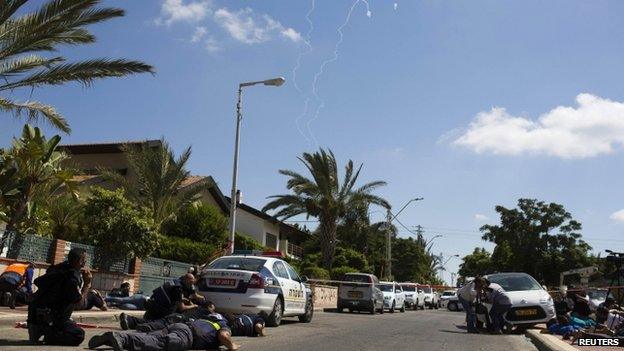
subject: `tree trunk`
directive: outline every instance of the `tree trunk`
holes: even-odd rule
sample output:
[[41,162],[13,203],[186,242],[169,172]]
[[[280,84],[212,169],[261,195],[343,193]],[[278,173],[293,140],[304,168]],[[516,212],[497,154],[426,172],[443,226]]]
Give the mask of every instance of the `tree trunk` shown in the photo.
[[321,239],[320,243],[322,252],[322,260],[323,268],[330,270],[332,267],[336,246],[337,224],[335,218],[327,218],[321,217],[320,220],[319,230]]

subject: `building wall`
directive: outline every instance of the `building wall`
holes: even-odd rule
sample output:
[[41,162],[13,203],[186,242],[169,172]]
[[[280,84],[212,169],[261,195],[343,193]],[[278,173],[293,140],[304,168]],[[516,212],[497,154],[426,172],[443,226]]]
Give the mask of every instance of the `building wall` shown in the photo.
[[277,241],[279,244],[279,226],[269,222],[239,208],[237,211],[236,222],[236,231],[240,233],[248,235],[263,245],[266,245],[266,233],[274,234],[278,239]]
[[124,153],[106,153],[104,154],[69,154],[70,158],[66,161],[68,165],[72,165],[80,169],[90,169],[105,168],[116,169],[127,168],[128,163]]

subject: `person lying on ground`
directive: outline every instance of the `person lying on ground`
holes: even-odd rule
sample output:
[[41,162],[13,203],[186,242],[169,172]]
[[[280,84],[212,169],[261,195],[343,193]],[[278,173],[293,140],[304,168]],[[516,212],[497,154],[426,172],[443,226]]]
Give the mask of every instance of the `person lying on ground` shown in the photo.
[[560,315],[556,317],[556,323],[553,323],[548,326],[548,330],[553,334],[560,335],[564,337],[564,339],[568,339],[580,330],[582,330],[579,326],[571,324],[569,319],[565,315]]
[[225,315],[228,325],[231,329],[233,336],[241,336],[254,337],[258,336],[263,337],[265,336],[265,320],[260,315],[252,314],[239,314],[237,315],[229,313]]
[[96,289],[90,288],[86,296],[82,297],[80,301],[75,304],[74,310],[89,310],[95,307],[99,308],[100,310],[105,311],[108,309],[104,300],[100,292]]
[[120,286],[121,287],[113,289],[105,298],[105,301],[109,307],[115,307],[119,309],[126,310],[143,310],[148,297],[142,294],[130,294],[130,282],[123,282]]
[[147,332],[128,333],[118,332],[108,332],[101,335],[97,335],[91,338],[88,345],[90,349],[94,349],[100,346],[107,346],[112,348],[116,351],[125,350],[140,350],[144,351],[159,350],[174,350],[178,351],[199,349],[204,350],[218,349],[221,345],[225,346],[228,350],[236,350],[240,347],[232,341],[230,330],[225,322],[214,322],[203,320],[195,320],[185,323],[176,323],[165,326],[163,329]]
[[162,329],[164,325],[167,325],[180,322],[185,322],[196,319],[204,319],[216,321],[221,320],[226,320],[223,316],[215,311],[215,306],[212,302],[208,301],[204,305],[190,311],[183,313],[175,312],[161,318],[155,319],[149,319],[132,316],[122,313],[119,316],[120,326],[123,330],[134,329],[144,331],[148,331]]
[[34,273],[34,265],[31,261],[27,263],[16,263],[10,264],[0,276],[0,293],[3,299],[3,305],[7,306],[14,310],[16,305],[27,305],[32,294],[32,284]]

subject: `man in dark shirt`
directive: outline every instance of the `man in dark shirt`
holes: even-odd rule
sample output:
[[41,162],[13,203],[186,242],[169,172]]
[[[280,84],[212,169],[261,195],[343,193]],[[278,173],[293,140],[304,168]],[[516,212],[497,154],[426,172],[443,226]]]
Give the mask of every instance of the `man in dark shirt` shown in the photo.
[[236,350],[240,347],[232,342],[231,336],[231,332],[225,321],[220,321],[216,322],[205,320],[196,320],[186,323],[177,323],[165,326],[163,329],[152,331],[148,333],[125,333],[109,332],[92,337],[89,342],[89,348],[92,349],[102,346],[107,346],[112,347],[114,351],[125,350],[140,350],[144,351],[161,350],[203,350],[218,349],[220,345],[224,345],[228,350]]
[[77,346],[81,344],[84,339],[84,330],[77,326],[71,319],[74,305],[88,294],[92,277],[88,270],[81,271],[86,265],[86,250],[79,248],[72,248],[69,253],[67,261],[49,267],[45,274],[35,279],[34,283],[38,288],[28,309],[28,324],[29,340],[34,343],[38,342],[40,338],[44,335],[44,343],[48,345],[56,345]]

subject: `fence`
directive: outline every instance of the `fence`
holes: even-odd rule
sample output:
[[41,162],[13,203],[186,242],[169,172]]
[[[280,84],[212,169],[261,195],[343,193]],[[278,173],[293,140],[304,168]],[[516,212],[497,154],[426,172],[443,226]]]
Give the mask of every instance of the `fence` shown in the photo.
[[129,281],[134,291],[142,291],[147,294],[151,294],[152,290],[166,282],[178,278],[187,272],[191,264],[151,257],[141,260],[131,257],[112,261],[100,253],[97,247],[80,243],[68,242],[58,239],[52,239],[30,234],[21,234],[0,231],[0,259],[4,260],[5,265],[15,261],[31,261],[37,263],[42,275],[44,270],[48,265],[60,263],[65,260],[70,250],[77,247],[85,249],[87,253],[87,267],[95,270],[93,284],[94,288],[107,292],[124,281]]

